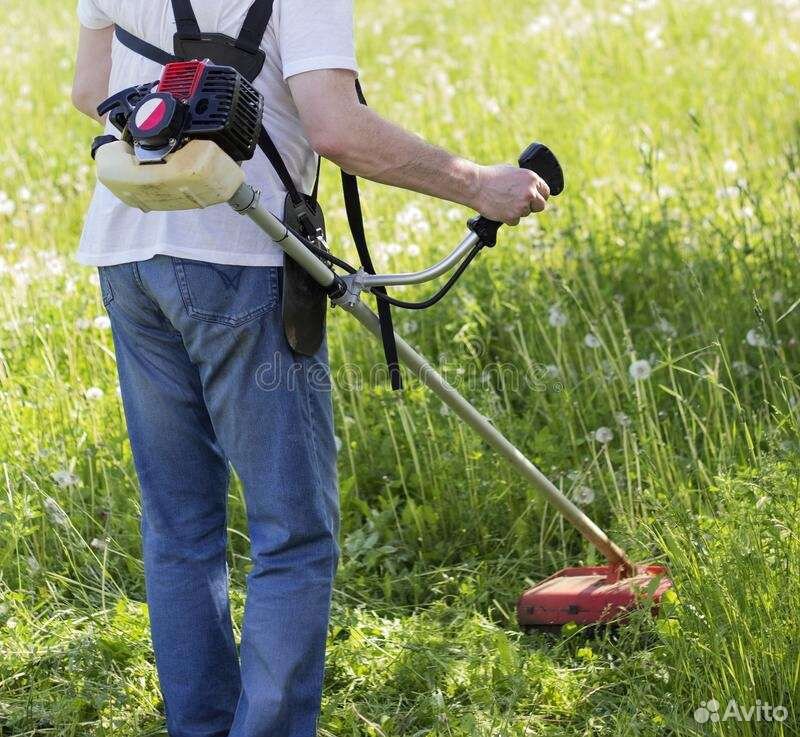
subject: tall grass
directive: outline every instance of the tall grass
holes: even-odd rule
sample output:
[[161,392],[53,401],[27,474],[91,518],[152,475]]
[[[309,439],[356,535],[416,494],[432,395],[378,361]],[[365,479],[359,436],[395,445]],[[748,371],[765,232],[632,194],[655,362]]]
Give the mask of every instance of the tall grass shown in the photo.
[[[338,312],[332,313],[331,344],[340,453],[343,557],[337,584],[321,735],[349,736],[794,735],[800,694],[798,446],[798,232],[800,157],[797,117],[800,4],[793,0],[655,2],[374,3],[358,4],[359,51],[364,85],[373,107],[431,139],[485,162],[512,161],[533,136],[550,144],[564,162],[569,188],[545,215],[503,232],[499,246],[481,257],[449,300],[422,314],[399,314],[397,327],[636,558],[668,564],[678,592],[656,621],[645,614],[618,632],[523,636],[513,624],[513,602],[523,586],[567,563],[594,562],[594,553],[508,469],[415,383],[396,396],[375,375],[381,351]],[[70,261],[93,179],[86,146],[94,132],[67,104],[76,29],[69,6],[6,0],[0,69],[0,546],[0,735],[139,736],[164,732],[148,637],[138,538],[137,490],[118,397],[111,343],[94,275]],[[370,235],[382,267],[395,270],[427,265],[459,237],[467,211],[369,184],[364,191]],[[787,721],[696,722],[693,711],[710,700],[786,706]],[[230,554],[235,612],[240,615],[248,548],[239,487],[231,487]],[[335,251],[352,257],[333,167],[328,166],[322,184]]]

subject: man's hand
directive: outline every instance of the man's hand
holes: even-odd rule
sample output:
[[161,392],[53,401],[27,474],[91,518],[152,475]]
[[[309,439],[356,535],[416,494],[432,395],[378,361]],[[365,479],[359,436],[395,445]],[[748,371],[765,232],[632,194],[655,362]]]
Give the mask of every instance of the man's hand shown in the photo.
[[97,114],[96,108],[108,95],[109,78],[111,66],[111,48],[113,36],[113,26],[97,30],[91,29],[81,26],[79,38],[75,72],[71,98],[74,106],[81,112],[100,123],[104,122]]
[[333,161],[346,171],[378,182],[412,190],[468,206],[491,219],[510,224],[517,224],[520,218],[543,210],[550,191],[546,183],[533,172],[511,166],[481,166],[429,144],[360,104],[355,93],[353,72],[344,70],[323,70],[299,74],[289,78],[288,83],[307,137],[316,152]]
[[550,194],[549,186],[541,177],[527,169],[505,165],[480,167],[479,174],[479,190],[475,209],[489,219],[511,225],[517,225],[520,219],[533,213],[543,211]]

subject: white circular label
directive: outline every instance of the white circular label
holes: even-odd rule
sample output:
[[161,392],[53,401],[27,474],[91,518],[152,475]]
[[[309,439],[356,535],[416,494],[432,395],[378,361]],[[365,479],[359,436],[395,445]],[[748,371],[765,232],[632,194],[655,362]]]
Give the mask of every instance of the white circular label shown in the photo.
[[142,131],[147,131],[153,129],[163,120],[166,110],[166,104],[164,100],[160,98],[153,98],[144,102],[139,108],[136,113],[134,121],[136,128]]

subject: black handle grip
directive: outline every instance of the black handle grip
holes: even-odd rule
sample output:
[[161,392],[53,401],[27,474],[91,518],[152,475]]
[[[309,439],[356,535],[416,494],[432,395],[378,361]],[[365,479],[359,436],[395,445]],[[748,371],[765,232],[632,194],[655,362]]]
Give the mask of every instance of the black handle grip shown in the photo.
[[94,138],[91,147],[91,157],[94,161],[96,154],[100,147],[109,143],[115,142],[119,140],[116,136],[109,134],[101,135]]
[[[528,169],[536,173],[548,184],[551,196],[556,196],[563,192],[564,186],[564,177],[562,168],[557,158],[549,148],[543,144],[534,142],[520,155],[518,162],[520,167]],[[482,216],[478,216],[469,220],[468,227],[476,233],[484,245],[490,247],[496,245],[497,233],[502,223],[490,220]]]

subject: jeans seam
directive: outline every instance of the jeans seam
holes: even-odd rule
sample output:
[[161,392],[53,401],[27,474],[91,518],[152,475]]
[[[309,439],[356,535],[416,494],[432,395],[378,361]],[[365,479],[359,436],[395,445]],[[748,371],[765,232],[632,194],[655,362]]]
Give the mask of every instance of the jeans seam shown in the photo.
[[[327,506],[324,498],[325,488],[323,477],[320,469],[319,448],[317,438],[318,426],[313,422],[311,406],[311,388],[308,379],[307,365],[313,359],[307,358],[303,359],[304,412],[306,423],[309,428],[309,432],[312,448],[314,478],[321,497],[320,502],[325,508]],[[336,528],[335,520],[328,519],[331,529],[330,546],[331,559],[335,559],[337,542],[333,533]],[[335,575],[336,564],[331,575]]]
[[114,300],[114,291],[107,273],[104,267],[98,267],[98,275],[100,283],[101,297],[104,306],[107,310],[109,306]]

